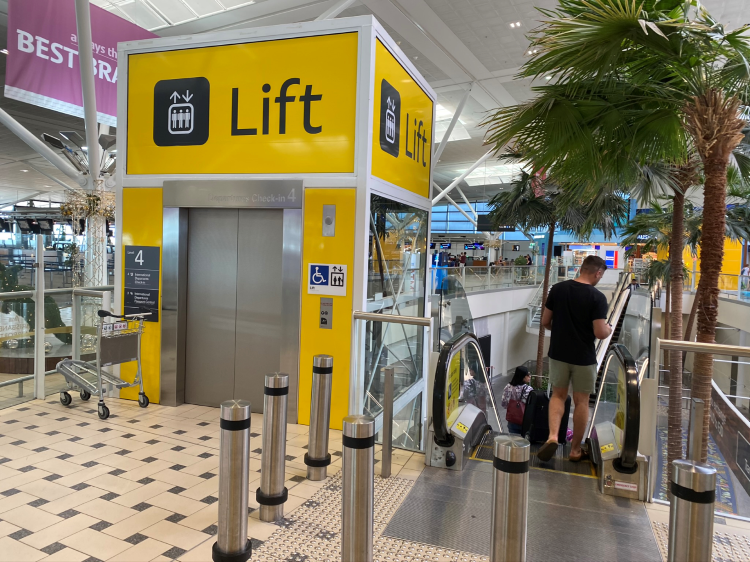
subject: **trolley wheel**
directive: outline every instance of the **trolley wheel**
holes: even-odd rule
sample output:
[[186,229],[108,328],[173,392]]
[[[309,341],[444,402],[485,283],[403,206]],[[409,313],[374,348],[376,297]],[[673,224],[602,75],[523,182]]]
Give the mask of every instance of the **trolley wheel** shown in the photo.
[[84,389],[83,388],[80,392],[80,398],[85,401],[87,401],[90,399],[91,395],[89,392]]
[[98,407],[98,415],[100,419],[104,420],[108,418],[110,414],[109,408],[104,404],[100,404]]
[[142,408],[146,408],[149,404],[150,403],[148,397],[144,394],[146,393],[140,393],[139,395],[138,402],[140,407]]
[[68,392],[64,391],[60,393],[60,400],[61,404],[65,406],[69,406],[72,402],[72,398]]

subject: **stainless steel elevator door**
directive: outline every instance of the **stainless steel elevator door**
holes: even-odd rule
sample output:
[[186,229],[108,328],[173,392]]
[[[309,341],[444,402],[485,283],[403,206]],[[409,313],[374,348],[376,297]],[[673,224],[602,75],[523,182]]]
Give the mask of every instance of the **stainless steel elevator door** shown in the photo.
[[251,401],[253,412],[263,412],[264,380],[265,375],[279,371],[282,345],[282,284],[283,210],[239,210],[238,238],[239,242],[237,266],[237,302],[234,397]]
[[272,210],[190,209],[188,223],[188,256],[185,397],[187,403],[215,406],[228,399],[243,399],[251,401],[253,412],[262,412],[264,375],[279,370],[281,357],[283,211]]

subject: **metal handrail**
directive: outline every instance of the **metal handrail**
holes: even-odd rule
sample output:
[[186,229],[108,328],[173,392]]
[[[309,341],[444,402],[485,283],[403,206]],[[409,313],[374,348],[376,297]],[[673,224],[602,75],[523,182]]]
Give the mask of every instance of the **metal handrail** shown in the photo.
[[743,357],[750,357],[750,347],[721,344],[696,342],[676,340],[672,340],[657,338],[655,354],[658,357],[661,350],[691,351],[698,353],[705,353],[717,355],[723,355]]
[[387,314],[381,314],[359,311],[354,311],[352,315],[354,320],[361,320],[377,322],[384,322],[417,326],[430,327],[433,319],[426,317],[400,316]]

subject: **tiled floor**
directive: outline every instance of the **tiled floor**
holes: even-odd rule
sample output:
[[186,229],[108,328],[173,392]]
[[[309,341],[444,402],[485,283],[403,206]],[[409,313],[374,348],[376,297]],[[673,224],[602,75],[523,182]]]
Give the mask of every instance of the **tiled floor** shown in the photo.
[[[750,560],[750,523],[732,518],[716,516],[714,521],[713,562],[745,562]],[[646,503],[646,507],[663,560],[666,562],[667,556],[669,529],[669,506],[656,503],[650,504]]]
[[[50,561],[93,562],[107,560],[129,562],[175,560],[210,562],[217,522],[219,428],[218,409],[189,405],[172,408],[152,405],[143,410],[133,401],[107,400],[112,414],[105,422],[97,417],[95,399],[84,403],[75,394],[72,406],[65,409],[54,396],[0,410],[0,562]],[[282,544],[291,521],[324,516],[332,533],[338,533],[340,498],[335,501],[336,478],[341,466],[341,432],[330,431],[330,448],[333,459],[327,482],[307,482],[303,458],[307,444],[307,426],[288,425],[286,476],[289,498],[285,506],[286,519],[278,524],[259,522],[254,490],[259,486],[262,417],[254,414],[251,421],[251,444],[248,536],[253,538],[260,556],[278,539]],[[423,456],[398,450],[394,451],[388,510],[392,514],[422,470]],[[310,508],[322,496],[327,497],[325,511]]]

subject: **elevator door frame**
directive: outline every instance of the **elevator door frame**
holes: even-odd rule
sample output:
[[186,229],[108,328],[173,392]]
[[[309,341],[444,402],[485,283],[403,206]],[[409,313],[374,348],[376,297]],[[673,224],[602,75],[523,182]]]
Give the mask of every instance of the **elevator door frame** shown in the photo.
[[[161,404],[176,406],[185,403],[185,378],[187,315],[187,267],[189,224],[188,208],[261,209],[281,209],[283,213],[282,269],[282,340],[280,358],[280,372],[289,374],[288,423],[296,423],[298,416],[298,401],[302,262],[303,192],[302,180],[219,180],[189,181],[165,181],[163,196],[164,205],[163,214],[161,388]],[[286,197],[283,206],[278,203],[279,196],[273,204],[256,203],[258,201],[274,201],[273,195],[289,194],[293,189],[297,195],[293,201]]]

